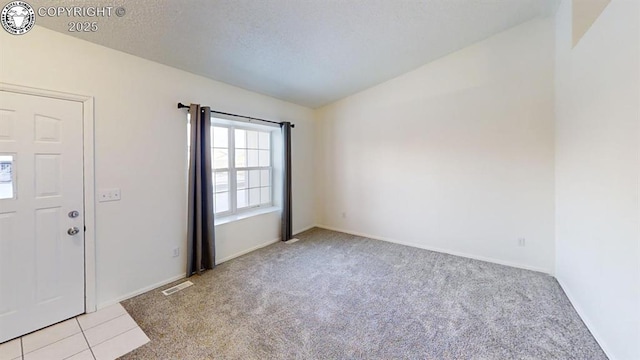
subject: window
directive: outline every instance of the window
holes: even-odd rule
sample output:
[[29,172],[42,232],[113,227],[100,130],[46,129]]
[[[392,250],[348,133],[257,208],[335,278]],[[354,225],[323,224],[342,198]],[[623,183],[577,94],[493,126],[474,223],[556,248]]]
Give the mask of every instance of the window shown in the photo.
[[272,206],[272,171],[271,132],[245,127],[239,125],[213,124],[211,129],[212,147],[212,161],[214,184],[214,213],[219,216],[229,215],[255,208]]
[[15,190],[14,186],[15,178],[15,172],[13,168],[14,162],[14,155],[4,154],[0,154],[0,200],[5,199],[11,199],[15,198]]

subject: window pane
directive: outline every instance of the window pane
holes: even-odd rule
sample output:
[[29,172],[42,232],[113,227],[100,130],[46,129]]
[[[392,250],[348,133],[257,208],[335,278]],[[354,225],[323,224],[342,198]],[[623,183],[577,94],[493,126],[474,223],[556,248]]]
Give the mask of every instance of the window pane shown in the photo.
[[246,148],[246,131],[237,129],[235,131],[235,147],[238,148]]
[[256,131],[247,131],[247,147],[250,148],[257,149],[258,147],[258,132]]
[[225,192],[229,191],[229,173],[225,171],[226,172],[216,172],[214,175],[215,180],[214,185],[214,192]]
[[222,193],[216,193],[215,196],[215,213],[226,212],[224,211],[229,211],[229,194],[228,192],[224,192]]
[[249,206],[258,206],[260,203],[260,188],[252,188],[254,189],[249,189]]
[[227,168],[229,167],[228,150],[226,149],[221,149],[215,148],[214,147],[212,156],[213,158],[213,165],[214,169],[222,169]]
[[260,170],[251,170],[249,173],[249,187],[251,188],[260,187]]
[[270,166],[270,151],[268,150],[259,150],[259,166],[263,167],[264,166]]
[[[215,214],[226,213],[236,209],[243,209],[271,204],[273,196],[271,162],[271,132],[241,129],[236,129],[232,126],[228,127],[224,125],[216,125],[211,127],[212,145],[211,153],[213,162],[214,192],[214,200]],[[3,184],[0,180],[0,192]],[[244,168],[253,168],[256,170],[242,169]],[[234,163],[230,162],[233,157]],[[233,135],[233,139],[228,138]],[[233,196],[230,191],[234,191]],[[229,146],[233,143],[233,147]]]
[[266,132],[260,132],[259,135],[259,148],[269,150],[270,148],[270,133]]
[[271,202],[271,188],[269,187],[262,187],[261,190],[261,204],[267,204]]
[[248,166],[251,167],[255,167],[259,166],[259,153],[258,155],[259,150],[253,150],[249,149],[248,151],[247,149],[248,157]]
[[11,199],[15,198],[14,183],[14,171],[14,155],[0,155],[0,199]]
[[247,150],[240,149],[236,149],[235,152],[235,166],[238,167],[246,167],[247,165]]
[[247,171],[237,171],[236,174],[237,174],[236,177],[237,189],[244,189],[248,187],[247,178]]
[[261,170],[261,186],[270,186],[271,182],[270,179],[271,181],[270,171],[268,170]]
[[213,141],[212,147],[219,147],[224,148],[228,147],[228,130],[227,128],[219,127],[212,127],[213,135],[212,137]]
[[237,193],[237,208],[244,208],[248,206],[248,202],[247,200],[248,194],[248,190],[238,190]]

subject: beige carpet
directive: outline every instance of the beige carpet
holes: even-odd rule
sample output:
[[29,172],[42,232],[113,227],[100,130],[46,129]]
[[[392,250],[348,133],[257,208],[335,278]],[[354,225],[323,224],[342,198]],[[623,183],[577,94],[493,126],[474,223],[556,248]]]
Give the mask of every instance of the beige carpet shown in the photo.
[[607,359],[576,313],[554,278],[544,274],[318,229],[313,229],[297,236],[302,240],[293,244],[278,243],[222,264],[203,275],[190,278],[196,285],[167,297],[155,290],[124,302],[126,309],[150,338],[151,342],[127,355],[122,359]]

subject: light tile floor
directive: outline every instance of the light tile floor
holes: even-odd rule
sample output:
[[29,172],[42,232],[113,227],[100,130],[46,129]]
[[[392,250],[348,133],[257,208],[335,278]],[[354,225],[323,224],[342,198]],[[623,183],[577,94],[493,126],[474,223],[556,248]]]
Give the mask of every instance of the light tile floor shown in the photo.
[[119,303],[93,313],[85,314],[51,326],[11,341],[0,344],[0,360],[113,360],[145,344],[150,340],[126,311]]

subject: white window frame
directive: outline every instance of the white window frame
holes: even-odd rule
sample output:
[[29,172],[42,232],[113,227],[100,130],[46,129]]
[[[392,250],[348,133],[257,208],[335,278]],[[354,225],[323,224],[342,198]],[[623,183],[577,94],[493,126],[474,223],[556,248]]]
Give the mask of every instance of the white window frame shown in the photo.
[[[214,205],[215,203],[215,177],[217,172],[228,172],[229,179],[229,210],[216,213],[214,209],[214,217],[217,219],[255,211],[274,206],[274,157],[273,136],[272,132],[264,129],[245,125],[245,123],[216,118],[211,116],[211,131],[216,127],[228,128],[228,163],[229,167],[225,168],[215,169],[212,161],[212,177],[214,193]],[[242,130],[264,132],[269,133],[269,167],[244,167],[236,168],[235,157],[236,150],[235,145],[235,129]],[[270,174],[269,178],[270,184],[270,202],[253,206],[244,207],[239,209],[237,206],[237,171],[247,171],[247,182],[249,181],[248,174],[249,170],[269,170]],[[211,148],[212,154],[215,145],[213,136],[211,136]]]

